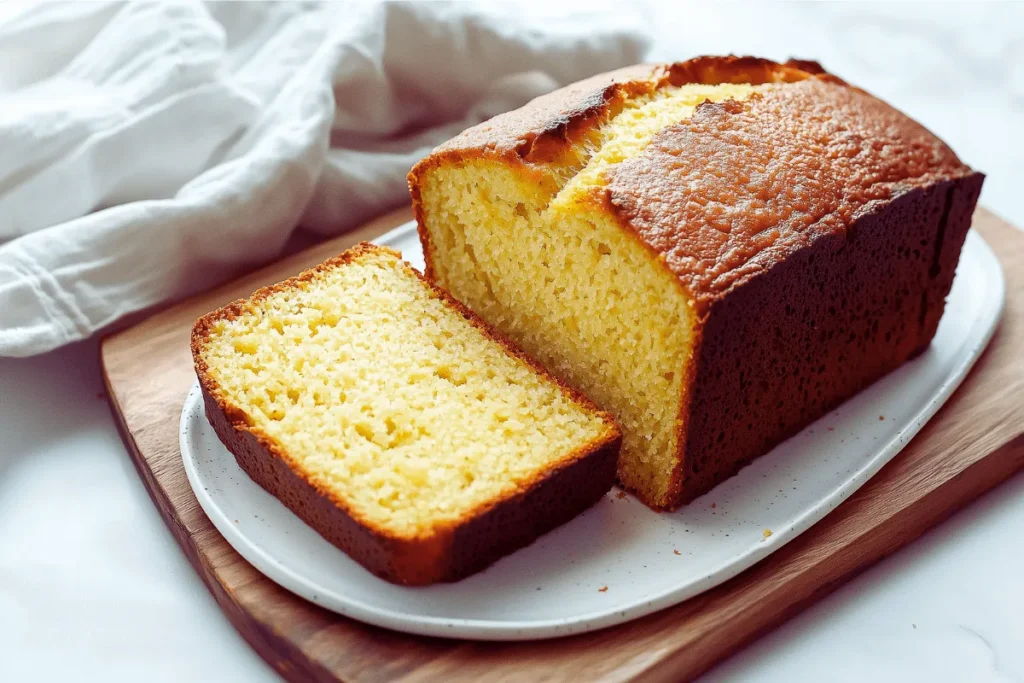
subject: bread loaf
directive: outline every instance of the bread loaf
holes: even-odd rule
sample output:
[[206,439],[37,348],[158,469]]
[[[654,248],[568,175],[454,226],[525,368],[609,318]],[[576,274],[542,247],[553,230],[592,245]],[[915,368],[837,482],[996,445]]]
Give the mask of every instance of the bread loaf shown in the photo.
[[757,58],[706,57],[675,64],[638,66],[587,79],[468,130],[437,149],[412,170],[409,180],[428,276],[560,376],[615,415],[624,432],[618,479],[651,506],[670,509],[693,499],[929,345],[938,325],[983,179],[926,129],[880,100],[807,62],[781,64]]

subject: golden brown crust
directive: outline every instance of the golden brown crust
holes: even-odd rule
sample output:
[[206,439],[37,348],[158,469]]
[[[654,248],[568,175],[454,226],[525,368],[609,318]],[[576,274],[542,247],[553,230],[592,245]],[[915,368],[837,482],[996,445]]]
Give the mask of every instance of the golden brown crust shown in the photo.
[[659,87],[664,80],[662,68],[652,65],[637,65],[594,76],[536,98],[521,108],[505,113],[472,127],[436,148],[431,156],[447,156],[454,152],[459,153],[485,154],[491,157],[520,159],[528,163],[550,163],[587,129],[600,123],[611,109],[626,97]]
[[970,169],[944,144],[923,127],[881,101],[857,89],[814,78],[779,86],[769,86],[745,101],[705,102],[690,119],[661,130],[641,154],[609,170],[606,193],[620,220],[657,251],[686,288],[699,313],[706,314],[709,304],[746,280],[769,269],[822,235],[842,233],[863,211],[898,194],[945,179],[968,176]]
[[344,253],[283,282],[259,289],[247,299],[238,300],[200,318],[192,329],[191,348],[210,423],[246,473],[323,536],[376,575],[393,582],[414,585],[457,580],[482,569],[575,516],[599,500],[613,486],[621,433],[611,416],[543,368],[462,305],[402,261],[402,266],[421,280],[431,292],[505,350],[560,387],[565,394],[602,419],[608,427],[605,434],[564,457],[560,462],[501,497],[484,504],[456,523],[439,525],[424,535],[398,536],[359,514],[333,490],[308,477],[301,466],[277,442],[249,423],[248,417],[223,396],[201,353],[214,321],[233,319],[275,292],[291,289],[327,270],[349,263],[366,254],[385,254],[400,260],[396,251],[362,242]]

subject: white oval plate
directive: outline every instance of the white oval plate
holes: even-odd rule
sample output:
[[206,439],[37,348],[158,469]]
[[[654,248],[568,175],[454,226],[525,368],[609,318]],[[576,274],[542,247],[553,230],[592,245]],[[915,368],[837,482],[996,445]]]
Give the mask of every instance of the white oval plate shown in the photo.
[[[930,349],[753,463],[703,497],[674,513],[655,513],[616,489],[584,514],[481,573],[460,582],[423,588],[403,588],[376,578],[312,530],[244,474],[206,421],[199,386],[194,386],[185,403],[180,422],[180,442],[186,473],[201,505],[218,530],[243,557],[279,585],[327,609],[367,623],[411,633],[485,640],[513,640],[558,637],[618,624],[678,603],[729,579],[787,543],[835,508],[896,454],[949,397],[985,347],[998,322],[1004,299],[1004,281],[999,263],[985,242],[973,230],[968,236],[946,311]],[[376,240],[399,250],[418,269],[424,264],[413,224],[406,224]]]

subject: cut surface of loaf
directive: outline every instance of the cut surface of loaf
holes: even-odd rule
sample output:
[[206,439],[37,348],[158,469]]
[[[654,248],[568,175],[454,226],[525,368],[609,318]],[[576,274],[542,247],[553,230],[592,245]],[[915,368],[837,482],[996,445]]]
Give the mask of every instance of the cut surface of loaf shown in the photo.
[[380,576],[399,583],[418,584],[461,578],[530,541],[596,502],[613,485],[619,434],[613,420],[586,399],[557,382],[452,299],[427,282],[391,250],[363,244],[310,271],[201,318],[193,330],[192,349],[210,421],[245,471],[328,539]]
[[813,62],[776,63],[756,58],[706,57],[670,65],[642,65],[588,79],[470,129],[435,150],[409,173],[410,187],[429,276],[563,378],[615,414],[624,432],[618,479],[653,507],[673,508],[698,496],[873,381],[927,347],[936,330],[983,179],[924,128],[878,99],[826,73]]

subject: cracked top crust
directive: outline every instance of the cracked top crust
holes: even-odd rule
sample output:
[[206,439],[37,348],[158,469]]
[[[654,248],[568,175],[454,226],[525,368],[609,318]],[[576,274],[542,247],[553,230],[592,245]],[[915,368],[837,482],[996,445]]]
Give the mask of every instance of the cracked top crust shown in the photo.
[[558,169],[571,164],[574,150],[585,144],[585,136],[614,118],[628,100],[687,83],[748,83],[762,86],[746,100],[700,104],[691,118],[661,129],[640,153],[605,170],[602,186],[590,189],[592,203],[614,213],[622,225],[639,236],[680,280],[700,314],[725,293],[823,234],[845,233],[851,222],[903,193],[942,180],[973,174],[946,145],[918,123],[880,100],[830,74],[814,61],[795,60],[782,64],[754,57],[702,57],[670,65],[639,65],[596,76],[541,97],[523,107],[473,127],[440,147],[409,174],[416,199],[415,176],[447,159],[499,158],[526,169],[559,175]]
[[593,76],[534,99],[519,109],[504,113],[470,128],[436,148],[430,158],[450,156],[463,152],[486,152],[487,156],[514,157],[531,164],[553,163],[588,131],[604,123],[615,114],[624,100],[648,94],[668,86],[689,83],[758,83],[798,81],[813,74],[806,70],[810,64],[819,70],[820,77],[840,82],[836,77],[827,74],[814,62],[792,62],[781,64],[760,57],[700,57],[672,64],[639,64]]
[[972,173],[945,144],[925,128],[878,99],[845,84],[814,78],[795,83],[769,86],[742,102],[702,103],[690,119],[661,130],[640,154],[610,169],[604,190],[606,204],[656,252],[682,281],[700,310],[730,289],[823,234],[842,234],[857,218],[905,192],[943,180],[963,177]]

